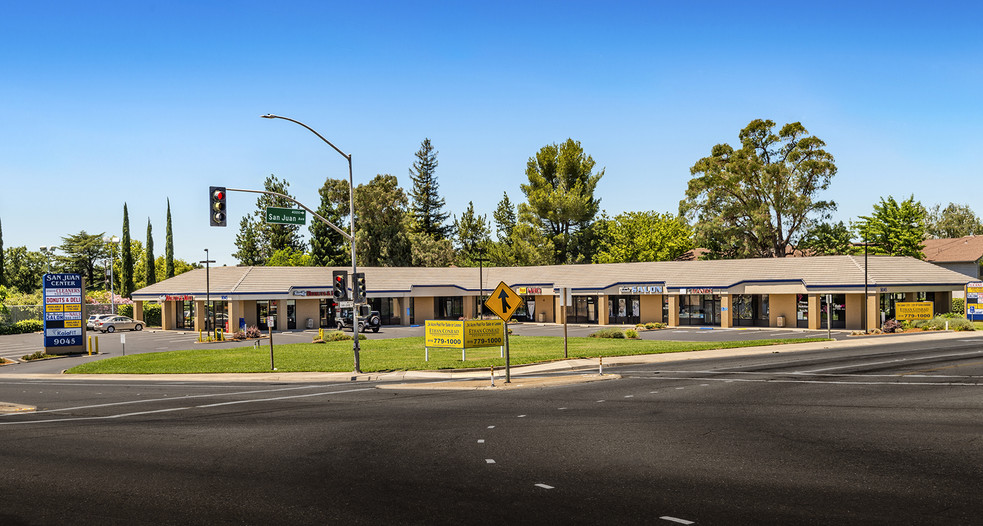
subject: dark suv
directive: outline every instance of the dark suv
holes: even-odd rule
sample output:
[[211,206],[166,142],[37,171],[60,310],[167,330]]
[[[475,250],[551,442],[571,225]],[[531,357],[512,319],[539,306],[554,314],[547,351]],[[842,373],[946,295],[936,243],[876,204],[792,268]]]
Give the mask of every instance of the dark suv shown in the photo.
[[[359,332],[363,333],[369,330],[375,333],[379,332],[381,325],[381,317],[379,311],[372,311],[368,305],[359,305]],[[352,327],[352,308],[347,308],[339,310],[339,315],[336,317],[337,329],[342,330]]]

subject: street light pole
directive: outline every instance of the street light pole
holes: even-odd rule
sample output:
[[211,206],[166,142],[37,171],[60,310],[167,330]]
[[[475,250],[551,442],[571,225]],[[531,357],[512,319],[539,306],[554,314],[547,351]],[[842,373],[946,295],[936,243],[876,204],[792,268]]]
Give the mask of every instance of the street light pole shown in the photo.
[[[261,118],[274,119],[280,119],[292,122],[301,126],[307,129],[332,148],[347,160],[349,169],[349,190],[350,212],[350,232],[352,280],[357,272],[354,223],[354,191],[353,178],[352,155],[345,153],[308,125],[294,119],[272,114],[261,115]],[[352,309],[353,319],[353,336],[354,372],[360,374],[360,349],[358,325],[358,307],[353,303]]]

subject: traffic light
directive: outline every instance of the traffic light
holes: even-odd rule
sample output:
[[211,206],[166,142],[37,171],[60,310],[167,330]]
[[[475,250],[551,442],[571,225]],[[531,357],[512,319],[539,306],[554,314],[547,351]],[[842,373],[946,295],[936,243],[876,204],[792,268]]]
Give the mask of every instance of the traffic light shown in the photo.
[[363,272],[358,272],[353,275],[353,300],[360,303],[366,301],[366,287],[365,276]]
[[209,191],[210,201],[209,218],[210,216],[210,226],[219,226],[223,227],[227,226],[226,207],[226,188],[212,186]]
[[347,288],[348,274],[346,270],[337,270],[333,272],[333,296],[336,301],[348,301],[348,286]]

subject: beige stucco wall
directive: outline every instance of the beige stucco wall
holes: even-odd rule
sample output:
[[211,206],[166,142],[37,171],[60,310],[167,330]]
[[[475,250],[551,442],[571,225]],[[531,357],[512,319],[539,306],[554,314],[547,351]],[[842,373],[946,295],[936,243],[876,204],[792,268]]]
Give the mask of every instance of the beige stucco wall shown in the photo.
[[171,330],[176,328],[176,302],[172,301],[165,301],[162,305],[162,330]]
[[597,321],[599,325],[608,325],[608,302],[609,296],[604,296],[598,295],[596,303],[598,320]]
[[846,329],[857,330],[863,328],[863,293],[859,294],[846,294]]
[[668,316],[669,314],[668,326],[675,327],[679,326],[679,295],[670,295],[669,297]]
[[320,315],[320,299],[304,299],[302,300],[297,300],[296,308],[297,316],[297,329],[307,329],[307,320],[312,319],[312,328],[318,328]]
[[553,302],[554,296],[550,295],[536,295],[535,298],[536,303],[535,310],[537,323],[539,320],[539,314],[543,312],[546,316],[544,322],[548,323],[552,323],[557,319],[553,307]]
[[820,296],[816,294],[809,294],[808,301],[808,328],[812,330],[819,330],[822,321]]
[[434,297],[416,297],[414,300],[414,316],[416,324],[423,326],[425,321],[434,319],[434,306],[435,301]]
[[662,295],[640,295],[640,323],[662,322]]
[[769,302],[769,325],[773,327],[778,327],[778,320],[779,316],[784,316],[785,320],[785,327],[796,327],[796,313],[797,309],[796,300],[796,294],[770,294],[768,298]]

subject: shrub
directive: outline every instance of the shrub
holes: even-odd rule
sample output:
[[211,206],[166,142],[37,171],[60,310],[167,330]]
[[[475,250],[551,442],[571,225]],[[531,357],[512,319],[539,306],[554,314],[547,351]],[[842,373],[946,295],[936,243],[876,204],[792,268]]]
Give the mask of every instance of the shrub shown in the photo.
[[630,339],[638,339],[639,337],[638,333],[636,330],[632,329],[628,329],[624,331],[624,337]]
[[25,355],[20,359],[27,361],[40,360],[45,359],[49,357],[44,351],[38,351],[30,355]]
[[237,330],[232,333],[232,339],[237,340],[242,340],[246,338],[246,334],[245,331],[241,330]]
[[263,335],[256,325],[250,326],[246,328],[245,335],[246,338],[259,338]]
[[897,331],[900,326],[898,322],[894,319],[889,319],[883,324],[881,330],[885,333],[893,333]]
[[38,332],[43,330],[43,322],[39,320],[22,320],[22,321],[9,325],[0,326],[0,335],[8,335]]
[[146,322],[147,326],[154,327],[159,327],[162,325],[161,318],[161,304],[155,304],[145,303],[144,306],[142,319]]
[[952,313],[958,314],[960,317],[965,315],[965,304],[964,299],[960,298],[953,298],[951,302],[951,306],[950,311]]
[[964,318],[951,318],[943,316],[939,316],[930,320],[919,320],[914,323],[914,326],[926,330],[945,330],[947,322],[950,330],[959,331],[971,331],[975,330],[974,324]]
[[615,328],[609,328],[605,329],[602,329],[588,335],[593,338],[604,338],[625,339],[625,333],[623,330]]
[[645,324],[645,328],[648,329],[661,329],[666,327],[666,323],[656,322],[650,322]]
[[[336,330],[326,331],[323,334],[323,341],[325,342],[338,341],[353,340],[352,335]],[[364,339],[364,335],[360,335],[360,340]]]
[[117,308],[117,314],[121,316],[133,317],[133,304],[120,304],[116,306]]

